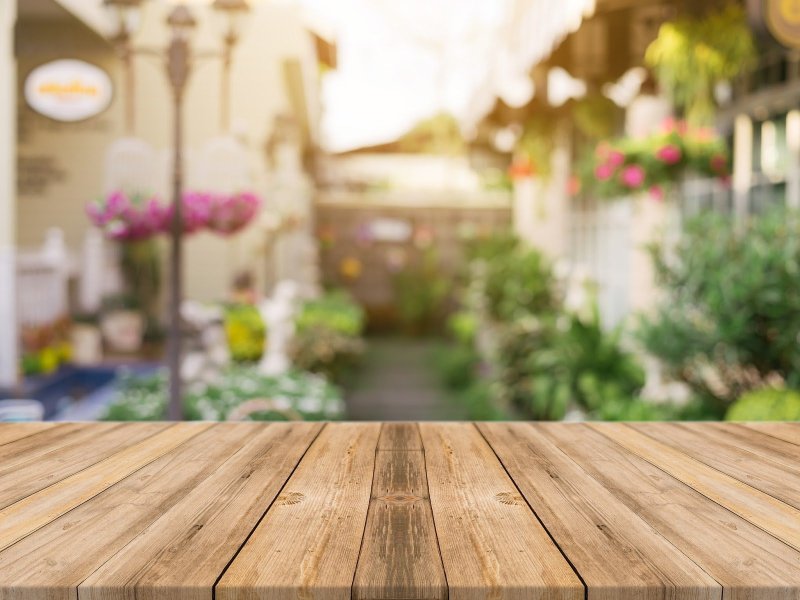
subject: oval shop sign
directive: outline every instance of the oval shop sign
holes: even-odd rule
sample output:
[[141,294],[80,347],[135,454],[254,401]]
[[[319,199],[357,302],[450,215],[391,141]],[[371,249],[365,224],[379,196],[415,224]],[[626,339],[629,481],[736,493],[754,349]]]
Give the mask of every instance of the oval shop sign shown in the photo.
[[66,122],[80,121],[101,113],[109,106],[113,95],[113,86],[110,78],[103,70],[89,63],[73,59],[61,59],[41,65],[30,72],[25,81],[24,94],[27,103],[35,111],[54,120]]

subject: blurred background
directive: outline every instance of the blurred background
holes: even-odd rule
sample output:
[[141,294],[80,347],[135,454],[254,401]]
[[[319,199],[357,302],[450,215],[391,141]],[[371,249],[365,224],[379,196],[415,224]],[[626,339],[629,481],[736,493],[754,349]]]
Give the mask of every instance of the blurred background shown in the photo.
[[402,4],[385,0],[0,0],[0,420],[313,419],[800,420],[800,0],[408,0]]

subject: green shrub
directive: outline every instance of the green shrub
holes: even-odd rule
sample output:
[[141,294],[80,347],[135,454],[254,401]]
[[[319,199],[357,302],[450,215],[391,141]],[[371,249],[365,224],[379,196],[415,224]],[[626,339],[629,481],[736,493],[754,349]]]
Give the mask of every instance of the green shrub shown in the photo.
[[344,334],[323,324],[305,326],[302,330],[297,331],[289,347],[289,355],[294,366],[299,369],[323,375],[334,382],[342,382],[356,369],[363,354],[365,346],[363,340],[359,337]]
[[601,327],[596,306],[590,318],[585,320],[575,315],[563,315],[557,319],[524,319],[510,326],[501,339],[498,380],[501,400],[516,407],[527,417],[539,420],[558,420],[563,418],[570,407],[578,407],[588,412],[591,416],[606,419],[618,419],[654,411],[638,405],[637,395],[644,384],[644,372],[635,356],[623,348],[620,342],[620,331],[606,332]]
[[515,247],[511,252],[497,255],[485,262],[484,295],[490,315],[496,320],[508,322],[527,315],[539,315],[551,313],[558,309],[560,301],[556,286],[556,281],[549,261],[538,250],[519,247]]
[[345,291],[331,291],[319,298],[310,300],[302,305],[295,321],[296,329],[300,333],[312,328],[324,327],[346,336],[357,337],[363,332],[365,317],[363,308],[351,299]]
[[800,227],[796,213],[784,209],[749,218],[742,226],[736,226],[731,218],[714,214],[702,216],[688,224],[677,247],[671,250],[654,249],[658,277],[664,292],[664,298],[656,313],[642,322],[639,334],[648,351],[662,360],[671,370],[673,375],[689,384],[697,394],[714,399],[720,416],[726,406],[747,391],[784,382],[789,387],[800,387],[800,355],[797,344],[800,337]]
[[393,276],[393,284],[398,314],[401,322],[408,332],[416,334],[425,333],[436,329],[444,312],[445,302],[451,289],[450,282],[444,277],[436,253],[428,250],[421,258]]
[[468,346],[448,344],[436,349],[432,357],[433,362],[439,374],[442,383],[448,390],[463,390],[470,386],[476,378],[480,358],[475,350]]
[[[304,419],[334,419],[343,417],[344,406],[340,390],[321,377],[302,372],[293,372],[278,376],[268,377],[260,374],[254,366],[236,366],[225,371],[219,381],[211,385],[203,385],[186,392],[184,399],[184,417],[190,420],[225,420],[233,409],[250,400],[269,400],[275,409],[267,414],[253,414],[251,420],[284,420],[287,414],[294,414]],[[164,371],[152,376],[131,376],[122,381],[117,400],[110,406],[103,420],[111,421],[146,421],[163,420],[166,414],[167,402],[167,376]]]
[[447,321],[447,329],[457,343],[466,346],[473,346],[479,325],[478,318],[473,312],[466,310],[461,310],[451,315]]
[[766,389],[756,390],[745,394],[731,405],[726,414],[725,419],[729,421],[800,421],[800,392],[792,390],[764,388]]

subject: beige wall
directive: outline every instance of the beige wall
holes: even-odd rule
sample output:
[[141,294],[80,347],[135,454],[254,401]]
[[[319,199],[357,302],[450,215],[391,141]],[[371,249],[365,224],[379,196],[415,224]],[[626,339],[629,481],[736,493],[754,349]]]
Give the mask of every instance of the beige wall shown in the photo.
[[[78,124],[56,123],[31,111],[20,96],[20,169],[23,173],[46,160],[61,174],[43,189],[19,193],[17,234],[21,245],[39,245],[46,228],[55,225],[64,228],[70,248],[78,249],[88,225],[84,211],[85,203],[103,194],[103,155],[111,142],[124,134],[120,66],[111,47],[77,20],[50,22],[38,20],[20,23],[20,90],[26,74],[36,65],[59,58],[79,58],[95,64],[108,71],[116,85],[114,102],[105,113]],[[283,60],[299,58],[307,78],[308,105],[316,108],[315,86],[316,60],[312,41],[303,26],[297,6],[261,3],[251,16],[235,57],[232,78],[232,118],[234,131],[240,134],[250,153],[256,191],[265,193],[268,177],[264,148],[276,114],[290,111],[284,84]],[[232,275],[246,265],[263,271],[263,262],[254,251],[259,233],[254,230],[229,241],[205,234],[190,239],[186,246],[186,296],[204,301],[223,298]],[[136,93],[136,134],[167,155],[171,146],[172,104],[163,66],[152,58],[138,57],[135,63]],[[190,157],[208,139],[221,134],[219,112],[221,67],[219,61],[209,60],[197,66],[186,91],[186,142]],[[136,44],[161,48],[168,42],[164,4],[146,3]],[[208,9],[197,8],[200,25],[193,41],[196,50],[202,52],[219,48],[220,32]],[[165,191],[166,178],[155,185],[155,191]]]
[[[40,245],[46,228],[58,225],[65,231],[67,243],[73,248],[78,248],[88,225],[83,206],[101,194],[103,177],[102,168],[104,152],[113,139],[120,135],[121,108],[118,95],[104,113],[79,123],[60,123],[38,114],[27,106],[22,95],[22,86],[28,73],[38,65],[61,58],[76,58],[95,64],[108,72],[117,85],[119,79],[118,66],[114,53],[105,42],[76,20],[58,21],[20,21],[18,25],[18,165],[17,228],[18,244],[23,247]],[[42,189],[37,189],[32,180],[38,178]]]

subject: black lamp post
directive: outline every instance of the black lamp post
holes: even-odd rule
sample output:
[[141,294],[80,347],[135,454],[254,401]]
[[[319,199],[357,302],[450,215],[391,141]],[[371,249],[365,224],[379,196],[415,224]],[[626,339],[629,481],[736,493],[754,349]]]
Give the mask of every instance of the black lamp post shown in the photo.
[[[177,4],[166,19],[171,31],[171,39],[166,49],[134,48],[131,42],[134,24],[143,0],[104,0],[104,5],[116,12],[119,18],[120,28],[115,40],[125,61],[127,91],[126,124],[132,131],[134,120],[133,55],[144,54],[163,58],[172,92],[174,118],[173,139],[172,221],[170,235],[170,259],[167,362],[169,370],[169,388],[168,419],[182,420],[181,341],[182,335],[180,310],[183,297],[182,257],[183,209],[182,203],[184,174],[183,155],[183,102],[186,85],[197,57],[191,52],[190,37],[197,23],[190,9],[184,4]],[[223,60],[223,80],[221,102],[222,123],[226,129],[229,123],[230,69],[233,51],[239,39],[239,22],[249,9],[246,0],[215,0],[212,7],[227,18],[228,24],[222,52],[213,55]]]

